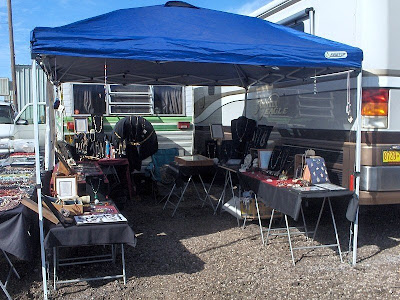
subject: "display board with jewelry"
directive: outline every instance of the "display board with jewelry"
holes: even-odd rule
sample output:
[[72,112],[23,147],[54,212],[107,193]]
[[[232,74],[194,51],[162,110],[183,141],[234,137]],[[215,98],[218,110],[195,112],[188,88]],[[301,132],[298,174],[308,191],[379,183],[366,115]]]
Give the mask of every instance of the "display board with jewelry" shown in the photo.
[[248,150],[248,145],[252,139],[257,125],[256,121],[243,116],[242,116],[237,119],[231,121],[232,145],[232,152],[230,158],[237,159],[243,159],[246,154],[246,150]]
[[[14,166],[13,162],[18,162],[18,154],[12,155],[4,162],[0,168],[0,211],[4,211],[12,209],[16,207],[20,204],[22,199],[26,198],[30,198],[33,196],[35,187],[35,174],[33,166]],[[25,159],[28,155],[23,155],[22,158]]]

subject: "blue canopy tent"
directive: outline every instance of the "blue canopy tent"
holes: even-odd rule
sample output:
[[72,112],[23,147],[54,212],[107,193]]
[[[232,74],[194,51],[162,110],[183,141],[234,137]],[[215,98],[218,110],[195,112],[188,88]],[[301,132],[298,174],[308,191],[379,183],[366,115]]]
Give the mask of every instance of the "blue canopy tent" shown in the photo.
[[[360,111],[361,73],[363,54],[360,49],[307,34],[256,18],[196,7],[186,3],[177,1],[171,1],[161,5],[119,10],[56,28],[40,27],[34,29],[31,34],[31,50],[34,71],[37,62],[55,85],[65,82],[90,82],[128,84],[216,86],[239,86],[247,89],[253,85],[263,85],[291,81],[312,81],[315,76],[331,74],[351,70],[358,72],[358,118]],[[360,125],[357,118],[357,160],[356,171],[359,171],[360,143]]]

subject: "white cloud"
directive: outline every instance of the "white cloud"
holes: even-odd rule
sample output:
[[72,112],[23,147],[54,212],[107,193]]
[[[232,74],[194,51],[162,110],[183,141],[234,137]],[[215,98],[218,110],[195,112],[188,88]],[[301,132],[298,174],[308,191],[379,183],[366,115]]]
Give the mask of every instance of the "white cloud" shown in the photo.
[[240,7],[233,10],[232,12],[239,14],[246,15],[248,15],[258,9],[272,1],[273,0],[253,0],[244,4]]

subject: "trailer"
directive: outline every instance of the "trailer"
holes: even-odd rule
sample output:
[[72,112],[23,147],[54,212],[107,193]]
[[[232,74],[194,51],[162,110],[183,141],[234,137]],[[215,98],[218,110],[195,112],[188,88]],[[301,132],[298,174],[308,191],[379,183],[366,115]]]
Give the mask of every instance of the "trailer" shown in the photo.
[[[360,205],[393,204],[400,203],[400,183],[397,179],[400,175],[400,122],[396,115],[400,108],[400,58],[397,54],[400,44],[398,37],[400,2],[395,0],[343,0],[331,1],[309,0],[275,0],[257,10],[251,15],[301,31],[361,48],[364,53],[362,86],[363,90],[362,109],[362,134],[360,188]],[[207,127],[213,123],[221,123],[229,130],[230,120],[244,114],[250,118],[257,120],[259,124],[273,125],[275,129],[271,137],[276,143],[291,148],[293,153],[302,153],[310,147],[326,158],[332,181],[350,189],[354,186],[355,147],[356,117],[356,78],[348,72],[337,76],[325,77],[316,75],[313,83],[291,85],[283,84],[278,77],[274,84],[249,90],[247,108],[244,104],[244,89],[222,89],[213,94],[202,87],[195,91],[195,110],[196,138],[200,147],[207,138]]]
[[[194,134],[192,96],[193,91],[191,87],[183,87],[140,85],[121,85],[105,83],[94,84],[80,83],[63,83],[58,93],[61,100],[61,109],[57,110],[56,116],[57,120],[57,139],[72,142],[74,134],[74,118],[87,118],[90,125],[91,115],[99,114],[103,116],[103,128],[105,133],[111,133],[116,123],[121,119],[127,116],[141,116],[152,123],[158,138],[159,149],[178,148],[182,155],[193,153],[193,138]],[[151,159],[143,161],[142,171]]]

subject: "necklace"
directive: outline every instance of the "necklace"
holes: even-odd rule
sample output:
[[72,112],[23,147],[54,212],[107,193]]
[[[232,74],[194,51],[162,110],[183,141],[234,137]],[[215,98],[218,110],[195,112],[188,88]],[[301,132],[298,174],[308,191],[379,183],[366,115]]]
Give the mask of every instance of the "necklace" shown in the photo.
[[259,146],[262,147],[266,144],[267,131],[265,131],[260,139]]
[[94,195],[94,199],[97,200],[98,200],[98,196],[97,196],[100,186],[101,179],[99,178],[98,182],[97,189],[95,190],[92,183],[92,180],[90,180],[90,185]]
[[97,130],[97,122],[96,120],[97,116],[93,116],[94,130],[96,131],[94,132],[101,133],[103,129],[103,117],[101,116],[99,116],[100,120],[100,128],[101,129]]
[[246,133],[248,122],[249,119],[246,118],[246,123],[245,128],[242,135],[239,137],[238,125],[239,121],[239,120],[237,121],[236,126],[236,133],[239,138],[239,142],[242,142],[244,137]]
[[142,140],[144,138],[147,132],[147,130],[145,128],[145,123],[146,121],[143,117],[142,120]]

